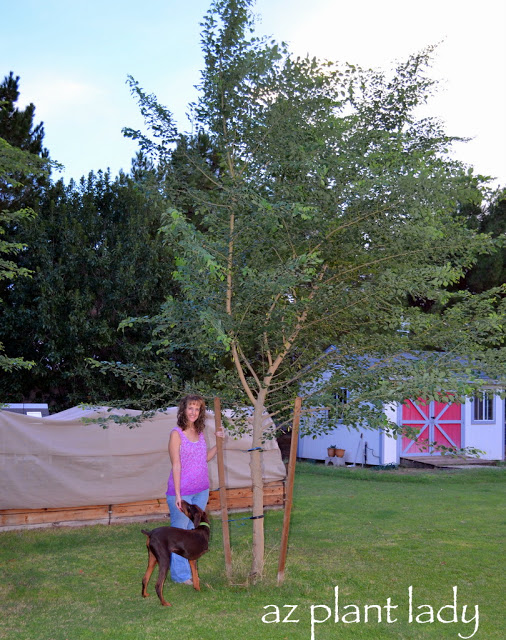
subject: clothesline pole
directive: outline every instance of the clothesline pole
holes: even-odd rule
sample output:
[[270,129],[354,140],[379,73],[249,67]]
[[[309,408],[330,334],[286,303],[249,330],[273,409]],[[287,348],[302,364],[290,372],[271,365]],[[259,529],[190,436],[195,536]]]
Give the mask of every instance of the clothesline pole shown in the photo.
[[278,569],[277,583],[279,587],[283,583],[288,543],[290,521],[293,498],[293,489],[296,460],[298,437],[300,418],[302,398],[298,396],[295,401],[293,422],[291,436],[291,442],[288,468],[287,472],[286,497],[281,543],[280,555]]
[[[225,482],[225,474],[223,454],[223,438],[216,437],[219,489],[220,503],[222,524],[223,540],[226,574],[229,581],[232,576],[232,565],[228,517],[227,496]],[[215,431],[222,429],[221,418],[221,403],[219,398],[215,396],[214,401]]]

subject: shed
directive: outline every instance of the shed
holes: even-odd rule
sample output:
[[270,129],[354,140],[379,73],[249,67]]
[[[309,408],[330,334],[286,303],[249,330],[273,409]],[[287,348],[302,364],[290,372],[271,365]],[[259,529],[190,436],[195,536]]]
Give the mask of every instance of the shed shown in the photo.
[[[425,403],[420,400],[408,400],[404,403],[385,405],[383,409],[389,420],[399,426],[410,426],[419,430],[418,442],[426,441],[440,445],[459,448],[472,447],[483,451],[482,459],[502,461],[505,457],[505,404],[498,393],[484,392],[475,397],[466,400],[464,404],[436,402]],[[345,449],[344,462],[350,464],[381,465],[398,464],[402,458],[411,458],[442,455],[439,450],[432,447],[427,450],[420,447],[417,443],[405,436],[396,438],[383,430],[362,428],[358,429],[349,428],[339,420],[329,432],[314,439],[310,436],[299,435],[297,456],[304,459],[325,460],[327,456],[327,447],[336,444],[340,448]],[[304,421],[316,419],[312,416],[301,418],[301,432],[303,433]]]

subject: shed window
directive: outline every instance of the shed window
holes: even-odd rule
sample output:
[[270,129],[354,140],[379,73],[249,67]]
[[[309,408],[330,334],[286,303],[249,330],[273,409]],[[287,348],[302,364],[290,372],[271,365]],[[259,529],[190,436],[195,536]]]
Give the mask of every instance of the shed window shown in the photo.
[[338,418],[343,418],[343,410],[345,406],[348,402],[348,397],[349,393],[347,388],[340,388],[335,395],[336,402],[336,406]]
[[474,420],[478,422],[485,421],[494,421],[494,408],[493,397],[485,392],[484,392],[475,396],[473,404],[473,416]]

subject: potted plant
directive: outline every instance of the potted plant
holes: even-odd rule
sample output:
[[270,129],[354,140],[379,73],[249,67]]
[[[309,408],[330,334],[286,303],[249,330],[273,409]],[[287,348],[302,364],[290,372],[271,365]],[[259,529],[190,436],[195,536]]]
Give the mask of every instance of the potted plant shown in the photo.
[[336,455],[336,451],[337,447],[336,445],[330,445],[327,449],[327,453],[328,457],[333,457]]
[[334,455],[341,458],[344,456],[345,450],[340,448],[334,447]]

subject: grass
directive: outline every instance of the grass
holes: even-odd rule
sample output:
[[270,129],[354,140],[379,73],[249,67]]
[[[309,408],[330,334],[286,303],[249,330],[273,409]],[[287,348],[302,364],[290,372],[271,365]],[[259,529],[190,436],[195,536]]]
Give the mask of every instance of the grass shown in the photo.
[[[246,514],[233,514],[230,527],[234,566],[233,585],[225,581],[220,521],[213,518],[211,552],[199,560],[202,592],[166,581],[165,596],[174,606],[162,608],[154,592],[155,570],[150,586],[151,598],[144,599],[139,595],[147,557],[141,523],[5,532],[0,534],[0,638],[35,640],[152,640],[171,637],[178,640],[335,639],[438,639],[471,637],[483,640],[503,639],[503,585],[504,469],[433,471],[384,471],[337,469],[301,463],[297,468],[285,582],[280,588],[275,585],[283,512],[267,510],[265,520],[267,567],[263,583],[247,586],[245,580],[249,566],[251,546],[251,520],[242,519]],[[428,622],[430,611],[453,603],[453,586],[457,586],[457,623]],[[383,621],[378,622],[377,609],[371,608],[369,622],[364,622],[364,605],[380,605]],[[479,607],[479,624],[461,622],[463,605],[468,605],[465,618],[470,620]],[[413,622],[408,621],[408,587],[413,586]],[[339,622],[335,622],[334,587],[339,586]],[[386,619],[387,597],[392,605],[390,624]],[[311,616],[323,620],[330,611],[328,621],[311,624]],[[450,620],[452,612],[448,607],[441,614]],[[299,622],[281,622],[287,616]],[[265,623],[276,619],[277,606],[280,622]]]

